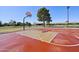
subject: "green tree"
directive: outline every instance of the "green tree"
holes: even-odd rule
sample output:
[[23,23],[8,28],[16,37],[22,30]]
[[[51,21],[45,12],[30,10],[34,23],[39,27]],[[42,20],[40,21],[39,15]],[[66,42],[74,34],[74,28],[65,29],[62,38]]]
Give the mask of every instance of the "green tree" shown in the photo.
[[32,24],[28,22],[26,22],[26,25],[30,27],[32,26]]
[[16,26],[16,21],[13,21],[13,26]]
[[51,18],[50,20],[45,21],[47,22],[47,25],[50,25],[50,22],[52,22]]
[[0,20],[0,26],[2,26],[2,22]]
[[9,23],[4,23],[3,26],[9,26]]
[[24,24],[20,22],[18,22],[17,21],[16,26],[22,26]]
[[42,21],[45,28],[45,22],[50,23],[52,21],[50,15],[49,10],[44,7],[42,8],[40,8],[37,13],[38,21]]
[[16,26],[16,21],[12,20],[10,20],[9,25],[12,26]]

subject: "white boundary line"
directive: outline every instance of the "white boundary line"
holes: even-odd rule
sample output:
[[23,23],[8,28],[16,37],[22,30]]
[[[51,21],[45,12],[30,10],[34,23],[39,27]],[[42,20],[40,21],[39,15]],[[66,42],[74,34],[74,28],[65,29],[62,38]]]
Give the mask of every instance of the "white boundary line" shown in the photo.
[[74,36],[79,39],[79,36],[75,35]]
[[79,44],[67,45],[63,44],[51,43],[49,43],[57,46],[69,47],[72,47],[79,46]]
[[[51,43],[50,42],[52,39],[48,42],[49,41],[42,40],[38,40],[43,42],[44,42],[55,45],[56,46],[68,47],[72,47],[79,46],[79,44],[67,45],[63,44]],[[57,34],[52,38],[57,37],[55,36],[59,33],[55,33]],[[39,39],[34,38],[32,38],[37,40]],[[21,35],[20,33],[19,35]],[[17,34],[18,34],[18,33],[17,32]],[[23,34],[23,36],[24,36],[24,35]]]
[[[56,46],[68,47],[72,47],[79,46],[79,44],[67,45],[63,44],[51,43],[47,41],[41,40],[38,41],[44,42],[55,45]],[[32,39],[39,40],[35,38],[34,38]],[[19,35],[21,35],[20,33]],[[24,36],[23,34],[22,36]],[[18,33],[17,32],[17,34],[18,34]],[[32,37],[31,36],[31,38],[32,38]]]
[[[49,39],[49,41],[41,40],[41,39],[38,39],[30,36],[27,36],[27,37],[29,37],[34,39],[49,43],[53,40],[54,37],[56,37],[56,35],[58,34],[57,32],[54,32],[54,36],[53,36],[53,34],[50,36],[51,37],[51,39]],[[16,33],[23,36],[26,36],[26,35],[24,35],[17,32]],[[34,29],[31,29],[34,30]],[[26,31],[27,31],[27,30]],[[37,30],[38,31],[38,30]],[[52,31],[51,32],[52,32]],[[52,37],[53,36],[53,37]]]
[[54,34],[50,35],[53,36],[50,40],[49,41],[50,44],[53,39],[54,41],[54,39],[57,35],[59,33],[55,32],[54,36],[52,35]]
[[52,28],[55,29],[79,29],[79,28]]
[[[53,43],[49,43],[51,44],[59,46],[68,47],[72,47],[79,46],[79,44],[75,44],[69,45],[61,44]],[[79,39],[79,37],[76,35],[74,35],[75,37]]]

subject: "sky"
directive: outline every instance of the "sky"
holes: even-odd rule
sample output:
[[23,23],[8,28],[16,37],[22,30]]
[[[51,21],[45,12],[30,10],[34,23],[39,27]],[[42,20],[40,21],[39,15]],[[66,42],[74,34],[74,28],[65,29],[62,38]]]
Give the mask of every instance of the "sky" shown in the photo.
[[[10,20],[14,20],[18,22],[22,22],[24,16],[27,16],[24,14],[28,11],[30,11],[32,13],[32,17],[30,17],[26,18],[26,22],[36,23],[40,22],[37,20],[37,13],[38,9],[43,8],[41,7],[46,7],[49,11],[50,14],[52,18],[51,17],[52,23],[60,23],[64,22],[62,23],[66,22],[67,18],[67,11],[66,6],[0,6],[0,22],[1,20],[4,24],[4,22],[9,22]],[[70,22],[79,22],[79,6],[70,6],[69,13],[70,16],[69,17]]]

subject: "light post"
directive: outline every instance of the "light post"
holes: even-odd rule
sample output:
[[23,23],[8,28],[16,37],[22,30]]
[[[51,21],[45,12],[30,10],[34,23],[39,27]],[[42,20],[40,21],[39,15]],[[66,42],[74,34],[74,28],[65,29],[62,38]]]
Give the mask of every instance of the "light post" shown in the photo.
[[67,24],[67,28],[68,27],[69,21],[69,8],[71,7],[67,6],[67,22],[66,20]]
[[31,17],[32,16],[31,12],[26,12],[25,15],[26,15],[23,19],[23,30],[25,30],[25,20],[27,17]]

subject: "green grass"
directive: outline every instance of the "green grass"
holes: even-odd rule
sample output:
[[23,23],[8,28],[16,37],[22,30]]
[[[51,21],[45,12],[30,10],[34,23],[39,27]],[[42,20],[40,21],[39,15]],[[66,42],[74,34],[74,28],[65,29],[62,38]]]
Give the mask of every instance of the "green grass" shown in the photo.
[[[23,27],[21,26],[7,26],[3,27],[0,27],[0,33],[5,33],[18,31],[23,30]],[[30,29],[37,28],[42,28],[44,27],[37,26],[33,26],[29,28],[30,27],[26,26],[26,29]]]
[[12,32],[22,30],[22,27],[20,26],[15,27],[13,26],[7,26],[5,27],[0,27],[0,33]]
[[[11,32],[19,31],[23,29],[22,26],[7,26],[3,27],[0,27],[0,33],[4,33]],[[46,26],[45,28],[59,28],[59,27],[62,28],[66,27],[67,25],[55,25],[53,27],[53,25],[50,27]],[[26,26],[26,29],[33,29],[40,28],[44,28],[43,26],[32,26],[30,27]],[[68,25],[68,26],[68,27],[73,28],[79,28],[79,25]]]

